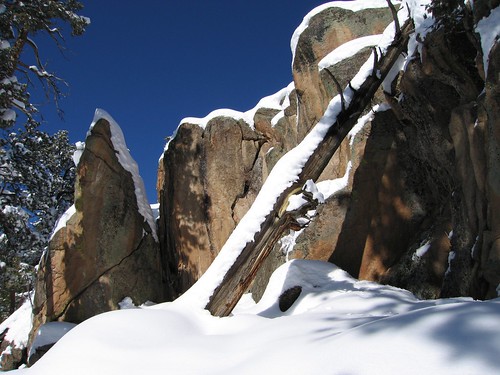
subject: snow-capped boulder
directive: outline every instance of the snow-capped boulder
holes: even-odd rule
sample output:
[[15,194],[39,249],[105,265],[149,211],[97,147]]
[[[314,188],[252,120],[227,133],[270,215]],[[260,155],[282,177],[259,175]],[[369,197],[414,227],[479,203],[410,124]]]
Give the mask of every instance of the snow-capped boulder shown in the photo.
[[[318,7],[305,16],[302,22],[293,34],[291,44],[293,57],[292,62],[292,71],[298,98],[299,114],[297,126],[300,138],[304,137],[311,128],[315,124],[321,119],[330,101],[338,93],[330,77],[324,76],[325,72],[318,67],[324,58],[337,48],[346,43],[363,37],[381,34],[388,24],[393,20],[386,1],[356,1],[351,2],[331,2]],[[369,55],[360,50],[362,54],[355,57],[343,58],[336,65],[334,73],[343,89],[348,81],[359,69]],[[373,39],[371,46],[376,45],[377,41]]]
[[141,179],[138,174],[137,166],[130,156],[120,129],[111,117],[103,111],[97,111],[95,119],[88,134],[78,166],[74,208],[60,220],[46,252],[41,261],[37,278],[34,302],[34,333],[42,323],[54,321],[63,321],[77,323],[102,312],[118,309],[118,304],[125,296],[129,296],[138,304],[150,301],[161,301],[163,297],[161,263],[155,225],[150,207],[145,198]]

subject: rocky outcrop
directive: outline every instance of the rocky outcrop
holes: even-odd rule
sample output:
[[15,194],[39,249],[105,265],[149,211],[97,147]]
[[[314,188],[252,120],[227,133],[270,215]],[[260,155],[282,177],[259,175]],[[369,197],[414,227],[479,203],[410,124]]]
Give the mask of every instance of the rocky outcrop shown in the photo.
[[[326,72],[318,68],[318,63],[336,48],[348,42],[358,38],[382,33],[386,27],[392,20],[391,14],[387,8],[371,8],[356,11],[345,9],[340,4],[339,7],[333,6],[311,16],[306,17],[295,33],[296,45],[292,66],[292,70],[298,101],[298,110],[299,116],[297,126],[300,140],[305,136],[312,126],[320,120],[333,96],[337,95],[337,90],[334,84]],[[358,71],[370,53],[370,49],[366,48],[355,56],[341,61],[333,66],[328,67],[338,79],[341,87],[345,87],[353,73]]]
[[[474,24],[497,6],[496,2],[476,1],[473,14],[466,8],[462,19],[453,24],[453,33],[445,26],[438,28],[420,40],[422,46],[406,61],[405,70],[385,85],[393,92],[377,94],[373,104],[386,102],[359,127],[363,129],[345,140],[319,181],[334,181],[343,177],[346,183],[317,208],[316,215],[307,227],[284,238],[260,271],[253,288],[254,296],[258,297],[270,274],[286,257],[329,260],[357,277],[407,288],[423,298],[458,295],[479,298],[495,297],[500,276],[497,203],[500,189],[497,185],[498,144],[498,44],[491,49],[488,68],[485,75],[480,37],[474,30]],[[169,268],[174,295],[181,293],[204,271],[251,202],[268,173],[283,154],[295,146],[321,117],[330,99],[337,94],[337,80],[343,88],[369,55],[369,43],[355,53],[329,64],[329,54],[342,43],[363,36],[380,33],[391,20],[388,8],[357,11],[333,7],[324,7],[307,17],[294,36],[296,43],[293,65],[294,87],[287,92],[288,104],[279,109],[262,106],[252,112],[252,118],[245,121],[215,116],[207,127],[186,123],[181,125],[164,155],[160,168],[166,174],[159,185],[162,218],[160,228],[165,266]],[[252,159],[251,168],[221,163],[224,157],[243,163],[247,149]],[[252,134],[251,138],[259,147],[248,148],[248,142],[243,136],[242,126]],[[195,207],[181,207],[187,201]],[[179,228],[183,225],[190,230],[185,233]],[[219,148],[210,148],[213,143],[219,143]]]
[[[371,9],[377,17],[367,17],[367,11],[356,12],[335,8],[327,8],[327,18],[319,15],[310,20],[314,31],[307,30],[298,40],[297,52],[294,64],[294,85],[285,90],[278,106],[269,105],[269,101],[263,100],[254,110],[239,115],[213,115],[200,126],[198,119],[195,124],[184,121],[178,128],[175,136],[169,143],[160,162],[158,187],[161,217],[159,228],[165,269],[169,270],[171,295],[176,296],[183,292],[198,279],[208,267],[230,234],[252,203],[269,172],[282,155],[297,145],[317,119],[321,117],[328,103],[337,93],[329,75],[318,72],[318,63],[329,52],[353,36],[363,36],[381,32],[392,18],[388,9]],[[336,178],[344,175],[350,149],[344,144],[321,178]],[[329,67],[334,75],[354,75],[363,61],[368,52],[364,49],[350,58],[349,63]],[[278,252],[270,257],[277,260],[264,266],[268,276],[285,258]],[[263,291],[267,282],[267,276],[256,281],[257,290]],[[350,30],[348,25],[355,19],[355,30]]]
[[118,303],[128,296],[137,304],[149,301],[162,301],[163,295],[159,246],[155,235],[156,228],[151,225],[151,212],[144,213],[147,206],[140,198],[137,176],[132,175],[134,162],[130,159],[121,132],[110,116],[99,112],[86,140],[86,144],[77,168],[77,178],[74,209],[60,223],[39,266],[34,303],[34,333],[41,324],[52,321],[62,321],[78,323],[97,314],[118,308]]
[[163,246],[164,262],[164,267],[169,270],[170,280],[170,293],[174,296],[185,290],[197,280],[209,266],[243,214],[249,207],[262,183],[262,160],[270,146],[264,147],[266,138],[251,128],[243,121],[228,117],[218,117],[208,121],[206,128],[187,123],[179,127],[176,137],[170,142],[161,162],[161,178],[163,184],[159,192],[162,214],[160,218],[160,238]]

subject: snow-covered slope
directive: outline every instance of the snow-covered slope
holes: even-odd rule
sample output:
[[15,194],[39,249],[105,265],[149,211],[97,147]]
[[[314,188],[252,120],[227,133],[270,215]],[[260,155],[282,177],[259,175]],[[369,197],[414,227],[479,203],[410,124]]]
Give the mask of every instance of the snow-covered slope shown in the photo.
[[[331,264],[317,261],[301,261],[295,260],[284,265],[275,272],[260,303],[254,304],[249,297],[243,299],[232,316],[225,318],[211,317],[207,311],[187,308],[181,303],[167,303],[148,308],[130,309],[99,315],[79,325],[65,336],[38,362],[30,369],[19,370],[19,374],[155,374],[164,373],[187,374],[382,374],[496,374],[500,365],[500,327],[498,323],[500,300],[478,302],[467,299],[420,301],[407,291],[351,278],[348,274]],[[302,292],[293,306],[283,314],[278,307],[278,297],[285,290],[294,286],[302,286]]]

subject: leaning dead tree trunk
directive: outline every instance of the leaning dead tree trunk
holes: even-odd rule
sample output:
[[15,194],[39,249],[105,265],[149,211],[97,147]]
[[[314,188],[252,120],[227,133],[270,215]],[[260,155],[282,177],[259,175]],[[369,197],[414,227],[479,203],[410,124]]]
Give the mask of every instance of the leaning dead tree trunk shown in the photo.
[[[374,58],[372,73],[357,90],[350,89],[350,102],[346,104],[345,93],[339,92],[342,109],[318,146],[307,160],[301,172],[295,182],[290,186],[281,192],[274,205],[273,209],[266,217],[259,230],[254,236],[253,241],[247,243],[209,299],[206,309],[216,316],[228,316],[241,297],[248,289],[261,265],[286,230],[296,223],[295,218],[312,207],[308,205],[302,207],[300,212],[290,212],[285,209],[290,196],[302,190],[307,180],[316,181],[341,143],[355,124],[363,111],[370,102],[378,88],[385,78],[394,64],[407,47],[409,37],[413,30],[413,24],[409,18],[401,28],[395,19],[396,29],[396,35],[391,45],[387,48],[384,54],[381,50],[373,49],[373,60]],[[314,203],[309,200],[310,205]]]

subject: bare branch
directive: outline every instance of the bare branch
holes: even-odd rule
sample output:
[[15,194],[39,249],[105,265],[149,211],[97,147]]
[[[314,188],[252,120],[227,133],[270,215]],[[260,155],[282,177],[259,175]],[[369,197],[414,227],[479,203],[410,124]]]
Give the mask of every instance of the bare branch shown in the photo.
[[395,7],[392,3],[391,0],[386,0],[392,14],[393,20],[395,24],[395,28],[396,34],[399,34],[401,30],[399,20],[397,15],[397,11]]
[[332,79],[341,98],[341,104],[342,110],[345,110],[345,99],[343,94],[343,90],[340,84],[333,74],[329,69],[325,69],[325,70],[331,78]]

